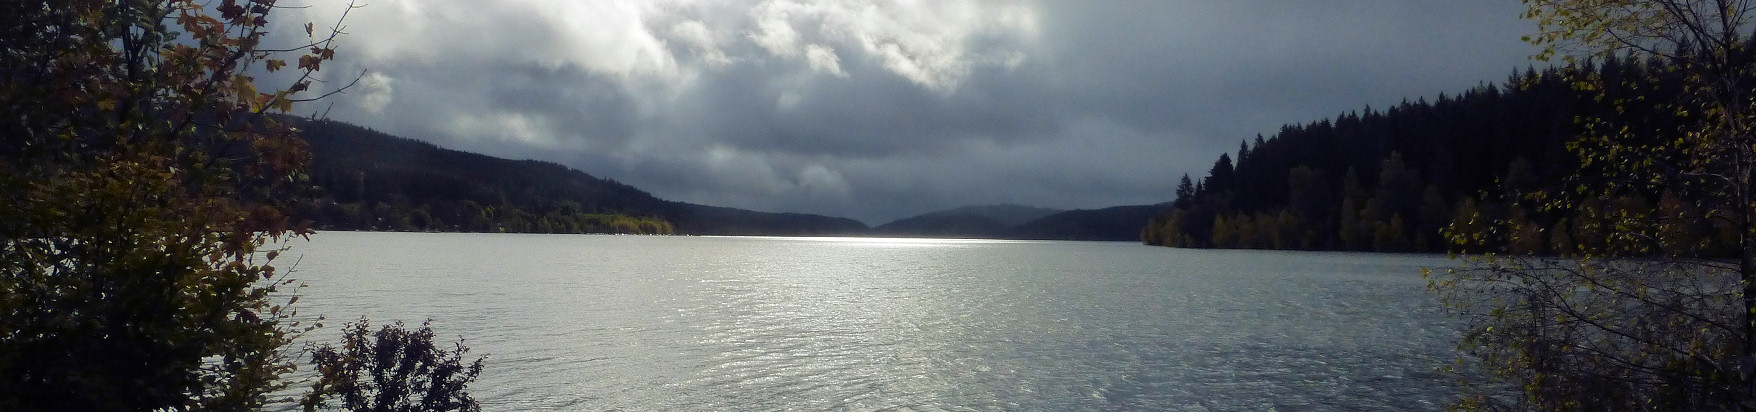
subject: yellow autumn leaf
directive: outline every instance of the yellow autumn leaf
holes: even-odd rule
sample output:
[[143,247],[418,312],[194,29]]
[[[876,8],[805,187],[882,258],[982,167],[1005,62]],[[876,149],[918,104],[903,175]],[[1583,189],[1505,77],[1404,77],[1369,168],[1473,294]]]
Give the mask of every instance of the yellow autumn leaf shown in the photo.
[[275,97],[272,104],[274,110],[285,113],[291,111],[292,100],[288,98],[283,94]]
[[256,90],[251,79],[246,76],[233,76],[232,81],[231,88],[235,95],[240,97],[257,95]]

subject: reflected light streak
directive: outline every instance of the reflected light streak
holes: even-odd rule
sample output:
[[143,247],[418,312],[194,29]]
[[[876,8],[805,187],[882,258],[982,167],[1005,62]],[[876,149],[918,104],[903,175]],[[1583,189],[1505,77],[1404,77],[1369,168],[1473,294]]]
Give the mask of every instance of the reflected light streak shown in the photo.
[[918,238],[896,237],[797,237],[775,236],[702,236],[716,238],[740,238],[848,244],[858,246],[885,247],[956,247],[993,244],[1009,244],[1037,243],[1041,241],[958,238]]

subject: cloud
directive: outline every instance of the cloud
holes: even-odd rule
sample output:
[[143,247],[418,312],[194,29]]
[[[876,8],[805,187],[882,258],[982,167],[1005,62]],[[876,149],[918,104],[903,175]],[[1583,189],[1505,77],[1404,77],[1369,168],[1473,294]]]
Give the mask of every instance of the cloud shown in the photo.
[[[1217,156],[1256,134],[1349,111],[1495,82],[1526,63],[1518,1],[1350,0],[1314,3],[1259,0],[1212,1],[884,0],[879,1],[799,0],[377,0],[351,14],[338,56],[321,86],[344,84],[368,68],[356,88],[332,102],[331,117],[447,146],[505,157],[546,159],[635,185],[665,198],[744,208],[850,216],[874,223],[940,208],[1002,201],[1064,208],[1169,201],[1171,186],[1180,174],[1204,171]],[[306,21],[331,22],[340,10],[331,2],[313,2],[309,9],[289,9],[286,33]]]
[[718,37],[713,30],[700,21],[688,20],[672,25],[671,35],[675,42],[688,46],[690,50],[710,68],[722,67],[732,63],[730,56],[720,49]]
[[805,57],[812,69],[819,72],[833,75],[837,77],[848,77],[847,73],[841,69],[839,58],[833,49],[826,46],[816,44],[806,45]]
[[860,52],[861,57],[872,60],[890,73],[904,78],[922,87],[941,92],[953,92],[975,67],[983,65],[1016,66],[1025,55],[1012,42],[1025,43],[1035,38],[1035,16],[1028,8],[1014,4],[1000,4],[970,1],[896,1],[858,2],[769,0],[755,5],[750,13],[758,28],[750,38],[773,56],[788,58],[804,55],[816,67],[824,67],[821,57],[835,45]]
[[356,86],[362,95],[357,99],[359,107],[369,114],[380,114],[386,106],[392,102],[394,91],[392,78],[381,73],[368,73],[362,77]]

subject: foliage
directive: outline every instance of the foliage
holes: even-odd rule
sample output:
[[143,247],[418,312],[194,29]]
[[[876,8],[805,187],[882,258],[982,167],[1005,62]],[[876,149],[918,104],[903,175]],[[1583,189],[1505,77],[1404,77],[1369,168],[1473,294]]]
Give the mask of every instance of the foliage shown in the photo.
[[[1226,158],[1214,165],[1224,178],[1205,178],[1174,201],[1179,213],[1156,216],[1141,237],[1144,243],[1178,247],[1256,248],[1325,250],[1446,252],[1451,246],[1463,251],[1505,250],[1538,254],[1567,254],[1578,246],[1592,247],[1616,232],[1603,232],[1605,213],[1653,214],[1667,211],[1697,218],[1675,227],[1670,235],[1695,234],[1689,243],[1673,242],[1664,247],[1691,255],[1724,257],[1734,254],[1739,240],[1723,221],[1705,218],[1713,209],[1696,206],[1678,183],[1626,185],[1605,178],[1621,172],[1609,168],[1634,166],[1631,159],[1648,159],[1648,178],[1663,162],[1690,162],[1682,151],[1660,151],[1650,144],[1665,141],[1662,132],[1700,121],[1700,111],[1682,110],[1684,85],[1690,81],[1687,66],[1666,57],[1619,55],[1540,71],[1530,70],[1509,79],[1505,88],[1490,84],[1453,97],[1441,96],[1436,102],[1414,101],[1383,112],[1348,113],[1331,120],[1284,128],[1275,136],[1251,145],[1226,174]],[[1516,221],[1517,237],[1488,236],[1479,243],[1453,245],[1440,230],[1450,223],[1467,223],[1474,213],[1485,219]],[[1566,194],[1562,188],[1600,187],[1620,184],[1613,196]],[[1575,139],[1596,130],[1614,130],[1622,136],[1613,149],[1601,140]],[[1595,161],[1575,155],[1581,150],[1617,150],[1606,161]],[[1525,199],[1535,193],[1555,193],[1560,199]],[[1564,199],[1576,207],[1548,203]],[[1222,217],[1227,227],[1215,227]]]
[[[286,319],[292,312],[270,302],[288,285],[269,264],[278,254],[272,243],[309,232],[285,219],[284,209],[308,154],[293,132],[264,114],[288,110],[311,85],[312,74],[333,56],[334,31],[323,37],[306,25],[311,43],[282,50],[263,45],[274,0],[226,0],[214,3],[189,0],[28,0],[0,3],[0,198],[0,410],[235,410],[259,407],[278,385],[275,378],[292,367],[279,351],[299,325]],[[252,73],[292,72],[292,83],[283,90],[259,90]],[[281,57],[296,57],[296,67]]]
[[467,387],[482,371],[484,356],[466,365],[462,362],[469,349],[459,341],[451,351],[435,346],[429,323],[423,323],[418,330],[408,331],[400,321],[369,333],[369,323],[363,319],[346,326],[341,349],[325,344],[312,351],[312,359],[320,377],[302,403],[307,411],[328,407],[329,401],[339,398],[341,407],[351,411],[422,411],[429,412],[452,411],[481,411],[480,405],[466,392]]
[[1577,116],[1578,131],[1567,147],[1578,158],[1578,169],[1560,185],[1509,184],[1500,212],[1467,204],[1446,234],[1461,249],[1495,253],[1472,255],[1469,267],[1433,276],[1432,286],[1468,327],[1461,347],[1480,360],[1497,382],[1516,388],[1521,396],[1507,397],[1479,394],[1457,405],[1469,409],[1615,410],[1756,410],[1756,205],[1750,192],[1756,183],[1756,136],[1751,133],[1752,40],[1739,32],[1750,28],[1751,2],[1668,0],[1528,0],[1526,17],[1539,23],[1539,33],[1526,39],[1546,49],[1539,58],[1564,57],[1570,62],[1646,58],[1646,70],[1575,72],[1568,77],[1573,87],[1604,105],[1607,110]]
[[[1557,182],[1575,166],[1566,155],[1564,142],[1579,129],[1571,118],[1604,109],[1594,98],[1571,89],[1570,73],[1645,70],[1641,63],[1618,60],[1611,63],[1517,73],[1504,82],[1512,87],[1485,85],[1457,95],[1441,95],[1434,101],[1407,101],[1382,111],[1369,108],[1306,124],[1285,126],[1276,135],[1246,143],[1237,157],[1223,154],[1203,179],[1179,181],[1174,210],[1153,218],[1142,238],[1145,243],[1177,247],[1440,252],[1447,247],[1439,230],[1452,220],[1456,202],[1485,193],[1503,193],[1509,181]],[[1545,159],[1542,164],[1520,159]],[[1514,173],[1524,177],[1507,180]]]

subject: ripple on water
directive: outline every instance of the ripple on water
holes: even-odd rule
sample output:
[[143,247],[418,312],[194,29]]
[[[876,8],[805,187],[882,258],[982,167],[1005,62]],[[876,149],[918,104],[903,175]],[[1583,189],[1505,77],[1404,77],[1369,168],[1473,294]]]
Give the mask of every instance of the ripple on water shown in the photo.
[[1399,256],[1174,250],[1126,244],[1062,242],[824,241],[806,239],[339,233],[326,233],[294,249],[305,254],[298,277],[314,286],[304,292],[305,312],[345,319],[364,314],[378,323],[432,319],[439,336],[466,336],[475,353],[489,353],[488,369],[472,388],[488,410],[1432,410],[1452,394],[1438,368],[1452,360],[1451,332],[1425,292],[1416,266],[1446,264],[1439,259]]

